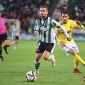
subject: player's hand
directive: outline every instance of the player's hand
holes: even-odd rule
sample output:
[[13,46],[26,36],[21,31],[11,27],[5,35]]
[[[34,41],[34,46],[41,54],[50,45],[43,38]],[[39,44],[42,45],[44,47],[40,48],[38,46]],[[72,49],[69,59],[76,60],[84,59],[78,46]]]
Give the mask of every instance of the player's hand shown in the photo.
[[7,28],[6,30],[5,28],[5,33],[8,34]]
[[77,25],[81,26],[81,22],[80,21],[76,21]]
[[21,28],[20,30],[19,28],[19,32],[22,32]]
[[61,45],[65,47],[65,45],[66,47],[65,42],[61,41],[60,44]]
[[70,40],[73,38],[69,37],[67,39],[68,41],[72,41]]
[[33,35],[36,36],[38,35],[38,32],[36,31],[35,30]]

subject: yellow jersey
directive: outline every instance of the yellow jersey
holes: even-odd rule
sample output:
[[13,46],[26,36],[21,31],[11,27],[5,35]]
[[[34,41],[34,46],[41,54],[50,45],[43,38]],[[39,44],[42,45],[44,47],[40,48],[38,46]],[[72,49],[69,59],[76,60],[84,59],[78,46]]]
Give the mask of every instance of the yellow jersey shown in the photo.
[[58,44],[62,41],[66,43],[74,42],[74,39],[72,37],[73,29],[76,28],[81,28],[81,26],[80,26],[74,21],[69,19],[67,22],[68,23],[63,23],[62,21],[58,22],[63,26],[64,26],[64,27],[69,35],[72,39],[71,41],[68,41],[65,35],[62,31],[61,29],[56,29],[57,38]]

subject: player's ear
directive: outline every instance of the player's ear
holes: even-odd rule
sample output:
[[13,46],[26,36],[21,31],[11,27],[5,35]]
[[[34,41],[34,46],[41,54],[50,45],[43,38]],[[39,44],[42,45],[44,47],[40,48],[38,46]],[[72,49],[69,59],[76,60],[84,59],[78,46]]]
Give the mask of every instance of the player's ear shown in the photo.
[[68,18],[69,20],[69,16],[68,14]]
[[69,20],[69,15],[68,18]]
[[48,11],[47,9],[47,13],[48,15]]

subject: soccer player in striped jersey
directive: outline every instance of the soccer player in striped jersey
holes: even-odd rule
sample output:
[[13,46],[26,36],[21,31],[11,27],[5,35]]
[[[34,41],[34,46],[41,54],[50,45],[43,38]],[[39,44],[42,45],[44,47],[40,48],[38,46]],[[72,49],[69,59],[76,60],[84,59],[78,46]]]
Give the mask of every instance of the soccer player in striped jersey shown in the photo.
[[81,23],[80,21],[76,21],[76,22],[72,20],[69,19],[69,15],[67,10],[64,10],[61,15],[62,19],[60,22],[61,25],[64,26],[67,32],[72,39],[70,40],[72,41],[68,41],[65,36],[61,29],[57,29],[56,34],[57,32],[57,40],[60,47],[62,49],[66,52],[67,56],[68,54],[72,54],[74,57],[74,68],[73,72],[76,73],[81,73],[78,68],[79,64],[80,63],[85,66],[85,63],[81,58],[79,54],[79,50],[75,42],[74,43],[74,39],[72,37],[73,30],[76,28],[77,29],[84,29],[84,27]]
[[64,27],[57,22],[53,19],[50,17],[48,17],[48,10],[47,6],[42,5],[41,7],[40,5],[40,11],[39,9],[40,13],[40,18],[36,20],[35,26],[34,29],[34,36],[37,36],[38,34],[39,38],[39,39],[36,50],[36,55],[35,59],[34,64],[35,71],[38,76],[39,73],[40,59],[42,56],[44,60],[51,60],[53,68],[54,66],[55,68],[56,62],[54,56],[52,53],[55,47],[56,41],[56,34],[55,27],[58,27],[58,30],[60,28],[64,33],[66,36],[68,40],[72,40],[71,39],[68,35]]
[[10,26],[9,31],[11,32],[13,41],[12,44],[14,44],[14,51],[17,47],[19,42],[19,38],[21,30],[20,28],[19,21],[18,20],[14,20],[13,25]]

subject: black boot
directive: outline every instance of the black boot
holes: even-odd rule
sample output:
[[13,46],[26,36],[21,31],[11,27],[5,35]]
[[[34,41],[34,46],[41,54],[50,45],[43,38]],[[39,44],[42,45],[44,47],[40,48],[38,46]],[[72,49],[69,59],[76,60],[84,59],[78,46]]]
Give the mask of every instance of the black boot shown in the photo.
[[7,55],[9,53],[7,49],[7,45],[6,45],[3,47]]
[[0,60],[4,61],[3,57],[0,55]]

